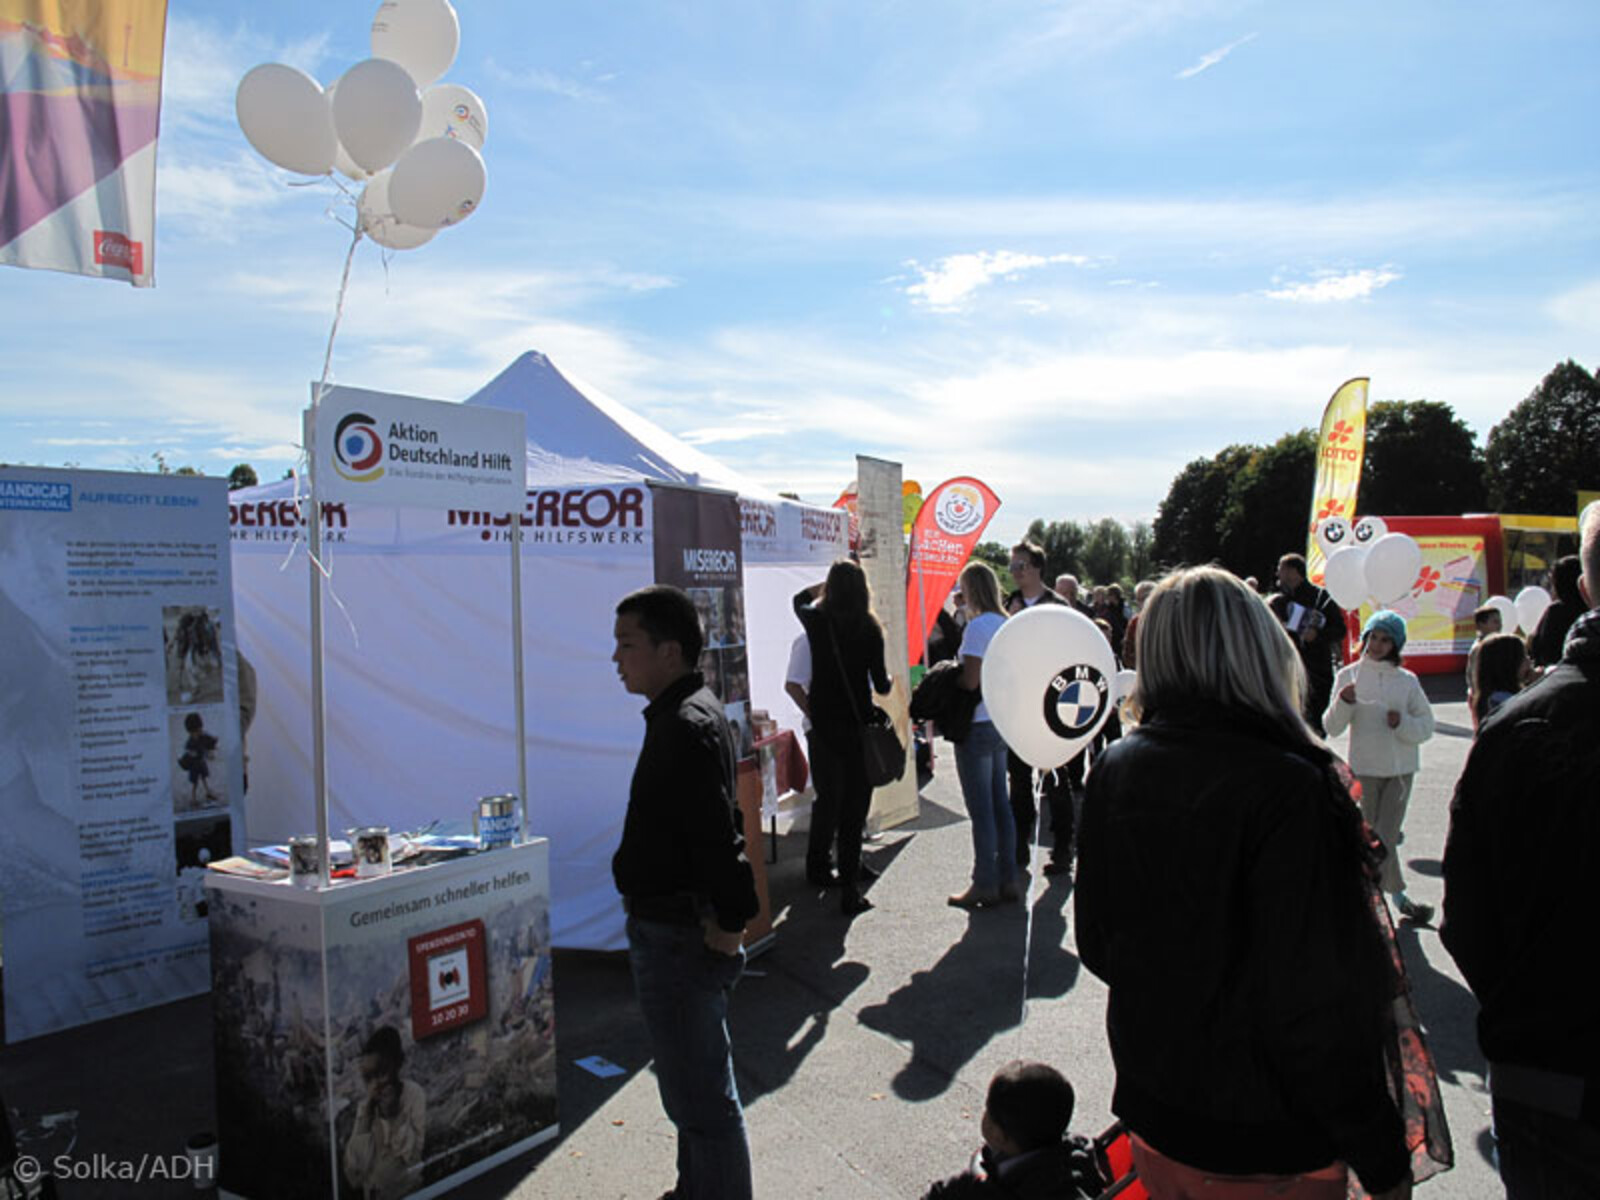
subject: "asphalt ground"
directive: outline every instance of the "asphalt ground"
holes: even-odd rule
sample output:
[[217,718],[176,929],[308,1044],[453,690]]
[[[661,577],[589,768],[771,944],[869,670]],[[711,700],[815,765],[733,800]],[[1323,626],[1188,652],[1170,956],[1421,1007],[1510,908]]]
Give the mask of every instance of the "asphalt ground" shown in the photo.
[[[941,743],[917,821],[887,831],[868,849],[867,861],[882,873],[869,893],[875,908],[851,921],[838,914],[836,893],[816,891],[803,881],[803,833],[778,838],[778,862],[768,867],[776,934],[770,949],[753,959],[733,998],[731,1024],[759,1197],[918,1197],[934,1179],[959,1170],[977,1144],[984,1091],[994,1070],[1015,1056],[1044,1059],[1065,1072],[1078,1092],[1077,1131],[1094,1133],[1109,1123],[1113,1074],[1104,1033],[1104,988],[1077,960],[1071,924],[1071,884],[1034,874],[1030,909],[1015,905],[969,914],[946,905],[945,896],[965,886],[972,851],[949,746]],[[555,966],[561,1129],[559,1137],[457,1189],[463,1198],[655,1198],[674,1182],[675,1134],[661,1109],[624,955],[558,951]],[[31,1148],[47,1154],[71,1134],[76,1156],[175,1152],[190,1134],[212,1126],[210,1003],[202,997],[0,1050],[0,1088]],[[1456,1152],[1456,1168],[1419,1188],[1419,1195],[1471,1199],[1503,1196],[1490,1159],[1489,1108],[1473,1026],[1477,1007],[1433,929],[1402,926],[1400,936],[1415,996],[1436,1057]],[[1426,680],[1438,722],[1413,793],[1402,852],[1411,896],[1438,908],[1449,799],[1471,740],[1459,675]],[[62,1197],[195,1195],[186,1181],[107,1185],[68,1180],[59,1187]],[[576,1064],[597,1054],[623,1070],[601,1079]]]

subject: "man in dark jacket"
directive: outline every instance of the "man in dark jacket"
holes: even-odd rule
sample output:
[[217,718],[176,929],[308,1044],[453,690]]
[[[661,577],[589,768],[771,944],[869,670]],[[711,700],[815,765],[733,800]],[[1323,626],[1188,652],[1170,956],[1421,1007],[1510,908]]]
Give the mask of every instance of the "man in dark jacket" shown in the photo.
[[627,691],[647,697],[645,738],[633,776],[621,843],[613,859],[614,880],[626,907],[630,959],[641,1009],[649,1033],[663,1108],[678,1130],[678,1179],[673,1196],[714,1196],[748,1200],[753,1190],[748,1142],[734,1075],[726,1018],[729,996],[744,967],[743,930],[760,908],[736,802],[734,741],[721,705],[695,669],[703,642],[697,612],[686,592],[658,584],[629,594],[616,608],[614,661]]
[[1323,735],[1322,715],[1328,706],[1337,656],[1346,636],[1344,613],[1325,589],[1312,585],[1306,577],[1306,563],[1302,554],[1284,554],[1276,567],[1280,591],[1290,604],[1288,629],[1298,651],[1307,677],[1307,693],[1304,699],[1304,713],[1308,723],[1319,735]]
[[[1592,607],[1572,625],[1562,658],[1539,682],[1507,702],[1483,724],[1456,790],[1446,848],[1443,940],[1479,1001],[1478,1035],[1488,1067],[1501,1176],[1509,1199],[1600,1196],[1600,998],[1592,982],[1584,985],[1580,960],[1600,924],[1600,895],[1595,884],[1600,852],[1600,611]],[[1600,599],[1600,507],[1590,503],[1581,522],[1582,600],[1591,607]]]

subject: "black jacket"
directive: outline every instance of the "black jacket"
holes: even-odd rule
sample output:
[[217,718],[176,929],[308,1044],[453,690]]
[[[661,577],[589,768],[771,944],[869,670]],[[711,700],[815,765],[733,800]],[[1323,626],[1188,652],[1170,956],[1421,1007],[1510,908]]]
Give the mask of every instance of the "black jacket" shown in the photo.
[[1089,1200],[1101,1194],[1108,1182],[1097,1167],[1093,1150],[1088,1140],[1078,1135],[1070,1135],[1059,1145],[1025,1154],[997,1165],[986,1147],[969,1170],[933,1185],[925,1195],[923,1200]]
[[808,699],[813,731],[842,752],[859,752],[862,726],[873,704],[868,684],[880,695],[890,692],[881,630],[874,620],[855,630],[839,631],[824,609],[812,604],[809,588],[794,596],[793,607],[806,631],[811,651],[812,679]]
[[685,898],[701,909],[710,908],[722,930],[737,931],[760,910],[751,866],[745,855],[743,823],[736,802],[736,764],[733,740],[721,703],[705,686],[700,672],[686,674],[655,698],[644,711],[646,733],[633,776],[621,842],[612,863],[615,886],[625,898],[659,900]]
[[1231,1174],[1301,1172],[1344,1159],[1372,1192],[1395,1185],[1409,1169],[1402,1124],[1387,1090],[1382,1047],[1384,1007],[1392,986],[1383,946],[1364,890],[1357,810],[1317,751],[1289,745],[1248,713],[1196,709],[1150,713],[1144,724],[1103,753],[1090,777],[1080,833],[1076,913],[1078,947],[1085,966],[1109,985],[1107,1024],[1117,1079],[1112,1108],[1132,1130],[1169,1157],[1199,1169]]
[[1562,661],[1539,681],[1504,704],[1483,723],[1455,792],[1444,859],[1445,890],[1442,938],[1480,1004],[1479,1042],[1490,1063],[1512,1063],[1587,1080],[1583,1116],[1600,1126],[1600,993],[1582,963],[1600,925],[1600,624],[1600,610],[1590,610],[1570,628]]
[[1287,599],[1321,615],[1323,622],[1310,642],[1304,642],[1296,632],[1290,634],[1309,678],[1331,681],[1334,671],[1334,659],[1346,635],[1345,613],[1326,591],[1304,580],[1291,592],[1285,593]]

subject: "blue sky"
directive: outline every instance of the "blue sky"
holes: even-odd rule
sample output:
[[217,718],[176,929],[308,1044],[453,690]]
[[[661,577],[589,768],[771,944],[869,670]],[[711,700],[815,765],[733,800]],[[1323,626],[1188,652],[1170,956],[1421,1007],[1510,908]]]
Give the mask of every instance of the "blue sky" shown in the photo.
[[[446,78],[477,90],[488,108],[488,190],[477,214],[414,252],[359,247],[332,367],[337,383],[462,399],[528,348],[771,486],[828,503],[852,474],[856,452],[893,459],[928,487],[957,472],[982,476],[1003,498],[992,535],[1009,538],[1034,517],[1149,519],[1181,465],[1236,441],[1266,441],[1310,423],[1341,380],[1370,374],[1373,397],[1445,400],[1482,436],[1557,362],[1571,356],[1593,369],[1600,326],[1600,10],[1589,0],[1508,5],[1470,2],[1290,3],[1052,0],[716,0],[571,5],[458,0],[462,50]],[[332,186],[295,187],[250,149],[233,121],[233,88],[256,62],[293,62],[326,83],[364,56],[374,4],[170,0],[154,290],[14,268],[0,273],[7,384],[0,392],[0,460],[121,468],[149,465],[151,452],[219,474],[245,459],[271,478],[290,465],[308,381],[319,374],[347,239]]]

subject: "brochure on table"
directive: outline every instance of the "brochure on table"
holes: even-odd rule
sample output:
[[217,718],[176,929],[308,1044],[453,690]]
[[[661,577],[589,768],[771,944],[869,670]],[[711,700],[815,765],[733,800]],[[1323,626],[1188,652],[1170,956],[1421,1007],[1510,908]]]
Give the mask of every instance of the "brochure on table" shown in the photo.
[[241,833],[242,765],[225,480],[179,476],[0,467],[0,851],[5,947],[5,1024],[7,1041],[18,1041],[202,992],[208,985],[204,864],[230,855]]

